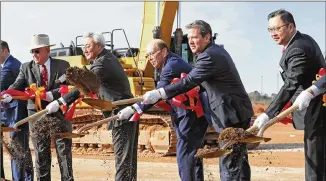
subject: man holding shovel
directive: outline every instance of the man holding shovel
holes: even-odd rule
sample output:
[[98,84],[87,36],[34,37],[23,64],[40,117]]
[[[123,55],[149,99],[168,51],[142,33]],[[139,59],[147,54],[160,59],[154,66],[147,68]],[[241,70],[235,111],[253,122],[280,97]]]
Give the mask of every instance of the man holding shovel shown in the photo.
[[[0,62],[2,66],[0,84],[0,92],[7,90],[10,85],[14,82],[18,75],[20,70],[21,62],[15,58],[11,55],[8,43],[4,41],[0,41]],[[0,101],[3,102],[4,111],[2,117],[4,123],[6,123],[6,126],[12,127],[15,123],[27,117],[27,101],[19,100],[14,100],[8,103],[6,99]],[[32,157],[29,146],[29,129],[28,124],[19,126],[20,132],[10,132],[11,141],[20,146],[27,154],[30,158]],[[18,181],[30,181],[34,179],[34,176],[32,166],[27,166],[24,164],[20,168],[16,161],[12,159],[11,162],[12,176],[13,180]],[[0,149],[2,154],[2,146]],[[4,178],[4,175],[1,176]]]
[[[100,83],[98,97],[103,100],[110,101],[114,101],[131,98],[133,97],[130,87],[127,75],[125,73],[122,66],[117,57],[116,57],[109,51],[105,47],[105,40],[103,34],[99,33],[88,33],[84,35],[85,42],[84,45],[84,54],[86,58],[91,64],[90,69],[98,78]],[[137,160],[138,138],[139,126],[138,122],[129,122],[127,118],[124,120],[117,120],[109,122],[109,128],[112,129],[112,137],[113,141],[116,165],[116,170],[115,181],[137,181]],[[60,99],[63,100],[64,104],[69,105],[79,98],[81,93],[76,87]],[[107,111],[103,112],[105,117],[110,117],[117,114],[124,107],[122,106],[113,111]],[[60,108],[57,100],[49,104],[48,107],[53,113]]]
[[[203,113],[196,112],[195,110],[187,109],[177,106],[171,98],[168,102],[170,110],[171,119],[176,132],[177,138],[178,139],[176,152],[179,170],[179,174],[182,181],[204,181],[203,163],[201,159],[194,157],[197,150],[201,147],[207,128],[208,124]],[[193,67],[189,64],[178,55],[170,52],[165,42],[160,39],[154,39],[148,44],[146,52],[147,54],[147,58],[155,68],[162,68],[160,75],[160,79],[156,88],[157,89],[168,85],[176,78],[180,78],[182,73],[189,73]],[[141,114],[153,106],[154,105],[145,105],[140,103],[136,103],[121,110],[118,114],[121,120],[129,119],[133,114]],[[204,95],[200,95],[195,99],[197,105],[201,102],[206,101]],[[188,97],[187,101],[181,102],[185,105],[189,106],[191,97]],[[200,105],[199,109],[203,109]]]
[[[284,82],[284,84],[275,98],[263,114],[257,117],[254,123],[254,125],[260,129],[273,118],[278,115],[283,108],[289,101],[293,102],[301,92],[302,93],[297,102],[301,102],[303,97],[307,97],[307,92],[302,92],[304,90],[310,87],[316,76],[321,68],[326,68],[326,64],[320,48],[313,38],[296,30],[296,25],[293,17],[290,12],[283,10],[277,10],[268,15],[269,26],[268,30],[273,40],[279,45],[283,45],[283,54],[280,61],[280,72]],[[293,113],[293,125],[295,129],[304,130],[305,165],[305,175],[306,181],[312,181],[325,180],[326,166],[326,121],[325,123],[326,109],[322,105],[322,95],[318,95],[312,100],[306,110]]]
[[[32,84],[36,84],[37,88],[44,87],[46,91],[46,99],[41,101],[41,105],[37,105],[36,101],[29,99],[27,103],[28,115],[32,115],[36,113],[39,106],[43,109],[54,99],[58,99],[61,95],[59,91],[60,87],[60,82],[55,81],[65,74],[65,70],[71,65],[67,61],[55,59],[49,56],[50,54],[50,47],[55,45],[50,43],[48,35],[44,34],[37,34],[32,36],[31,40],[30,51],[33,56],[33,60],[22,64],[18,76],[13,84],[8,89],[23,91]],[[35,164],[37,180],[51,181],[51,155],[50,140],[41,140],[37,137],[31,136],[35,151]],[[73,181],[72,158],[72,154],[71,150],[72,144],[72,140],[67,138],[59,138],[55,140],[55,144],[61,175],[61,180],[68,181]],[[62,110],[47,116],[55,116],[67,126],[68,131],[72,132],[72,127],[71,122],[65,121]],[[12,102],[12,96],[8,94],[3,95],[5,102]],[[32,130],[36,121],[29,121],[29,129]]]
[[[143,102],[146,104],[153,104],[162,99],[169,99],[186,92],[200,85],[204,87],[207,93],[210,106],[210,112],[213,126],[217,129],[222,129],[230,127],[236,127],[245,129],[249,128],[250,120],[253,114],[252,104],[239,76],[238,72],[232,59],[228,52],[223,48],[213,43],[212,36],[212,31],[210,25],[204,21],[200,20],[196,20],[185,27],[188,29],[188,41],[191,51],[197,56],[194,67],[185,78],[182,78],[179,82],[154,90],[145,93]],[[249,181],[251,177],[251,173],[248,158],[246,144],[239,143],[239,148],[230,154],[220,157],[219,165],[220,167],[220,181],[226,181],[236,180],[243,181]]]

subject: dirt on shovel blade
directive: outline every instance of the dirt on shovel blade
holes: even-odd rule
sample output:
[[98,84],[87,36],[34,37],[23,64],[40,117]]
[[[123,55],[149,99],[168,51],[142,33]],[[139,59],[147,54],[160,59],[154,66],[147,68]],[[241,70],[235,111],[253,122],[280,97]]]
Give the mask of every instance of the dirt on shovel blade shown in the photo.
[[218,141],[222,141],[226,140],[231,141],[236,141],[242,139],[247,138],[254,135],[246,131],[242,128],[234,128],[231,127],[224,129],[219,135]]
[[61,133],[68,132],[68,130],[66,126],[63,121],[54,116],[46,115],[41,119],[37,121],[32,129],[32,136],[36,138],[39,140],[49,141],[51,140],[49,139],[54,137],[56,133]]
[[221,150],[220,148],[216,147],[214,148],[209,148],[211,149],[204,148],[202,149],[198,149],[197,153],[195,155],[196,157],[201,158],[216,158],[224,155],[225,154],[229,153],[233,150]]

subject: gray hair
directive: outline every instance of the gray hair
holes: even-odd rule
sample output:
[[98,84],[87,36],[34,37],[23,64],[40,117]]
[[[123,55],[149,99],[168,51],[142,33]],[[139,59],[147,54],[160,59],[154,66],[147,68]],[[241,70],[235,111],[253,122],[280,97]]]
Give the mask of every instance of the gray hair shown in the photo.
[[190,29],[198,27],[200,32],[202,36],[203,37],[207,35],[207,34],[211,34],[210,35],[212,38],[212,30],[210,25],[206,22],[202,20],[196,20],[191,23],[187,25],[186,24],[186,29]]
[[83,38],[93,38],[93,39],[95,43],[100,43],[104,48],[105,46],[105,39],[102,33],[98,32],[86,32],[85,34],[84,32]]

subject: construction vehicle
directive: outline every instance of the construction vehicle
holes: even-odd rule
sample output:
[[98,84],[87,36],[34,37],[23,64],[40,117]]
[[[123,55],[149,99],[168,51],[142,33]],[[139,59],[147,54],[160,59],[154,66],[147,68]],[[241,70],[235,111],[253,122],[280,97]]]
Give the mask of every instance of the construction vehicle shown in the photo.
[[[144,12],[140,44],[140,48],[131,48],[124,29],[115,29],[109,32],[103,32],[106,38],[106,48],[110,50],[120,61],[128,77],[133,96],[141,96],[146,92],[154,89],[155,87],[159,71],[153,67],[145,57],[145,50],[148,43],[154,38],[161,38],[168,44],[171,51],[177,53],[190,63],[193,63],[193,55],[188,44],[187,36],[183,34],[180,24],[180,3],[176,1],[171,1],[167,2],[144,2]],[[176,153],[176,147],[177,139],[173,127],[170,116],[165,110],[154,107],[141,116],[139,138],[139,150],[145,153],[153,153],[161,155],[172,155]],[[73,152],[81,154],[90,154],[105,155],[113,152],[112,139],[111,132],[107,130],[107,124],[88,130],[89,134],[81,138],[73,138]],[[74,43],[73,41],[69,47],[56,48],[51,50],[51,56],[69,61],[71,66],[88,66],[87,60],[83,56],[82,45],[78,40],[83,36],[77,36]],[[103,119],[101,112],[92,108],[86,104],[78,105],[72,121],[74,131],[83,126],[98,120]],[[217,146],[217,141],[218,135],[212,127],[208,128],[204,143],[204,145]],[[119,31],[124,33],[125,39],[129,47],[116,49],[114,46],[114,34]],[[177,28],[172,36],[172,30],[176,13],[177,15]],[[214,33],[213,40],[217,37]]]

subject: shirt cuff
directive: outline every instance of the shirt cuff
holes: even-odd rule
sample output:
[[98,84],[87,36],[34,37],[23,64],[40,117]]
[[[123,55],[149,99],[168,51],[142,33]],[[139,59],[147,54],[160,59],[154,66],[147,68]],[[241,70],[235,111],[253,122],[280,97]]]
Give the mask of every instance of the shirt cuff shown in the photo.
[[322,93],[323,92],[314,85],[313,84],[310,88],[314,94],[315,97]]
[[136,104],[136,103],[131,106],[134,108],[135,108],[138,114],[142,114],[143,112],[141,108],[140,108],[138,104]]
[[63,105],[67,105],[67,104],[63,98],[64,97],[61,97],[57,100],[60,101]]
[[158,89],[158,90],[162,98],[163,99],[167,99],[167,96],[165,91],[164,88],[162,88]]

